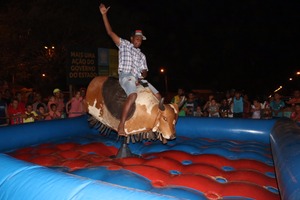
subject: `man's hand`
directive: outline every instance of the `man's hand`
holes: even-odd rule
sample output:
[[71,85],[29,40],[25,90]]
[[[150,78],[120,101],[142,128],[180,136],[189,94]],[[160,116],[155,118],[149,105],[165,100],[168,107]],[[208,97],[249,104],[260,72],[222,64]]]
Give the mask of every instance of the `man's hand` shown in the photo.
[[107,13],[110,7],[106,8],[104,4],[101,3],[99,7],[99,9],[102,15]]
[[147,76],[147,70],[142,70],[141,74],[143,78],[146,78]]

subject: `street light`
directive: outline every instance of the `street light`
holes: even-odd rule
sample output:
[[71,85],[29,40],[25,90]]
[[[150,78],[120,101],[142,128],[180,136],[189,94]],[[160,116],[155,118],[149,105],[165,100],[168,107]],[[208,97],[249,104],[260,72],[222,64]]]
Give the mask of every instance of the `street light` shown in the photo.
[[47,57],[52,58],[54,54],[55,46],[47,47],[49,46],[44,46],[44,48],[46,51],[46,56],[49,56]]
[[166,94],[164,95],[168,96],[168,81],[167,74],[165,68],[161,68],[160,71],[160,73],[164,75],[165,88],[165,92]]

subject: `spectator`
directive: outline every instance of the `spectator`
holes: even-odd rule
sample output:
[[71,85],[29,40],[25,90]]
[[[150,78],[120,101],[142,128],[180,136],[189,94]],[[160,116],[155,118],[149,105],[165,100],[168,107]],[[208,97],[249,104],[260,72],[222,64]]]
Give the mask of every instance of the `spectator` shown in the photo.
[[23,101],[22,94],[19,92],[17,92],[16,95],[15,95],[18,100],[18,105],[23,112],[25,112],[25,101]]
[[51,108],[50,107],[52,103],[56,104],[57,110],[64,118],[65,114],[64,116],[65,106],[64,99],[62,98],[61,91],[61,90],[57,88],[53,90],[53,96],[51,96],[49,100],[47,105],[49,113]]
[[39,104],[38,103],[36,112],[38,116],[37,119],[38,121],[42,121],[46,119],[46,117],[50,114],[48,113],[47,113],[43,104]]
[[214,98],[212,99],[211,99],[210,103],[207,110],[208,110],[209,117],[220,117],[219,111],[219,107],[220,107],[219,103],[217,103],[217,102]]
[[261,118],[264,119],[271,119],[272,117],[272,111],[270,106],[270,102],[269,98],[265,98],[267,97],[263,98],[265,99],[263,103],[261,105]]
[[202,113],[201,107],[202,106],[198,105],[195,112],[194,111],[194,116],[197,117],[202,117],[203,115],[203,111]]
[[197,99],[195,98],[195,94],[193,92],[189,92],[187,100],[185,104],[186,108],[186,116],[194,116],[194,112],[195,112],[198,105]]
[[292,108],[294,107],[296,103],[300,103],[300,90],[296,89],[298,90],[294,90],[293,95],[293,97],[289,100],[285,102],[293,107]]
[[12,101],[12,103],[8,106],[8,110],[7,110],[9,118],[10,124],[13,125],[19,124],[23,123],[23,117],[25,112],[19,105],[19,100],[16,98],[15,97]]
[[298,123],[300,123],[300,103],[295,103],[294,110],[291,115],[290,118],[294,121]]
[[2,99],[6,102],[7,106],[8,104],[9,106],[12,101],[12,94],[9,89],[5,89],[4,93],[2,97]]
[[219,107],[220,113],[220,117],[224,118],[228,118],[228,115],[230,111],[230,105],[228,103],[227,98],[223,98],[221,101],[220,108]]
[[38,114],[34,111],[33,110],[32,104],[31,103],[27,103],[26,106],[25,114],[23,118],[23,123],[28,123],[33,122],[38,119]]
[[177,93],[177,95],[176,95],[172,98],[171,103],[177,104],[179,109],[179,116],[184,116],[186,115],[186,111],[185,111],[186,109],[185,98],[186,100],[185,96],[185,92],[183,88],[178,88]]
[[50,104],[50,106],[49,114],[46,118],[46,120],[50,120],[57,119],[61,118],[61,113],[58,111],[57,106],[55,103],[54,103]]
[[234,95],[235,90],[233,89],[229,91],[227,91],[225,95],[229,106],[228,117],[229,118],[233,118],[233,103],[232,103]]
[[83,99],[81,95],[80,91],[77,91],[75,95],[76,96],[73,96],[71,100],[69,100],[66,104],[66,111],[67,113],[70,118],[79,116],[83,115],[84,112],[83,107]]
[[283,117],[283,111],[285,107],[285,103],[284,102],[281,98],[281,95],[279,93],[275,93],[274,95],[274,99],[270,101],[270,108],[272,113],[272,117]]
[[85,114],[87,112],[87,108],[86,97],[86,89],[84,88],[80,88],[80,96],[82,97],[83,111]]
[[212,94],[208,96],[208,99],[204,105],[203,110],[203,111],[208,113],[208,107],[210,106],[212,98],[213,99],[214,99],[214,95]]
[[243,97],[243,118],[251,118],[251,101],[250,103],[249,98],[247,94],[244,94]]
[[36,93],[35,95],[35,99],[33,105],[33,109],[36,113],[38,109],[37,106],[39,105],[43,106],[45,110],[46,113],[47,111],[47,105],[42,101],[42,97],[40,93]]
[[253,105],[251,105],[252,119],[260,119],[261,117],[262,104],[260,102],[258,98],[254,98],[256,99],[253,99]]
[[243,110],[244,106],[243,97],[241,96],[241,92],[239,91],[235,91],[235,92],[232,102],[231,101],[233,108],[233,117],[236,118],[242,118],[243,116]]

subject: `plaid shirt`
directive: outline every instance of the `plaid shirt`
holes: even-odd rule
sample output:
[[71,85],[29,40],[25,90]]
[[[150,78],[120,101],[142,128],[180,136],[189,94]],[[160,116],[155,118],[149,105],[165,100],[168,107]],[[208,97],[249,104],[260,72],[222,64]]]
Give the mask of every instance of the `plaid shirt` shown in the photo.
[[120,40],[121,40],[119,47],[118,45],[119,51],[119,60],[118,73],[122,72],[125,73],[130,73],[134,76],[138,78],[142,78],[141,73],[142,70],[148,70],[146,59],[145,55],[143,54],[139,48],[135,48],[132,43],[131,43],[127,40],[121,38]]

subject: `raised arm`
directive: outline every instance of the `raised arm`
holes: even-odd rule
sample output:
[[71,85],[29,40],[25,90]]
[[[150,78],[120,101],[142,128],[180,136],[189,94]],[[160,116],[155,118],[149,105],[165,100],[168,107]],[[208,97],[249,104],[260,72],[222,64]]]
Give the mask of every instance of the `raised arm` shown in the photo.
[[114,33],[109,22],[107,15],[107,13],[110,7],[106,8],[104,4],[100,4],[99,8],[100,12],[102,15],[102,16],[104,23],[107,34],[111,37],[114,43],[118,46],[120,43],[120,37]]

